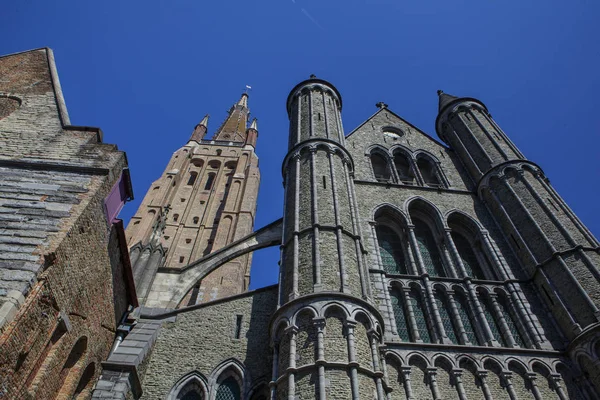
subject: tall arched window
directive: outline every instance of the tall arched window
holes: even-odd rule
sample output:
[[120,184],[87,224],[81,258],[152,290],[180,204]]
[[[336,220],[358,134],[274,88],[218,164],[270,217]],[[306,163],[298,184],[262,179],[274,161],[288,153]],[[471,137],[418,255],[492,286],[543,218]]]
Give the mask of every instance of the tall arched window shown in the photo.
[[432,341],[431,336],[427,322],[425,310],[425,305],[422,297],[417,288],[413,287],[410,292],[409,296],[411,301],[411,305],[414,316],[415,317],[416,327],[419,333],[421,340],[426,343],[431,343]]
[[475,326],[467,299],[464,294],[459,291],[457,291],[454,296],[455,302],[461,323],[462,323],[467,339],[471,344],[480,344],[476,335],[474,327]]
[[502,312],[504,319],[515,342],[515,343],[521,347],[526,347],[522,336],[512,315],[510,307],[506,298],[503,294],[499,294],[497,300],[498,304]]
[[404,341],[409,341],[409,334],[407,316],[404,305],[404,299],[403,295],[401,291],[396,289],[392,291],[391,296],[392,307],[394,314],[397,329],[399,337]]
[[193,171],[189,173],[191,174],[190,175],[188,180],[187,185],[192,185],[194,184],[198,174],[198,173]]
[[480,293],[479,298],[483,309],[484,315],[490,329],[495,340],[503,346],[507,345],[505,340],[501,333],[501,328],[493,309],[490,300],[488,296],[481,294]]
[[415,227],[414,231],[419,249],[426,271],[432,276],[446,276],[442,263],[437,245],[432,233],[426,224],[418,220],[414,222]]
[[485,279],[485,276],[477,258],[473,248],[470,242],[462,235],[458,233],[453,231],[451,235],[455,245],[466,271],[467,275],[474,278],[479,279]]
[[380,254],[385,272],[393,274],[406,274],[407,272],[405,260],[402,248],[402,244],[400,238],[392,228],[386,226],[378,225],[376,231]]
[[214,173],[209,173],[207,179],[204,189],[205,190],[209,190],[212,188],[213,184],[216,174]]
[[391,172],[388,163],[387,159],[382,155],[376,152],[370,155],[371,161],[374,174],[375,178],[378,182],[387,182],[391,180]]
[[437,175],[436,168],[435,164],[432,161],[425,157],[419,157],[417,161],[417,165],[421,174],[426,185],[431,186],[438,187],[442,185]]
[[230,376],[221,382],[218,387],[216,394],[215,400],[240,400],[241,396],[241,391],[237,381],[235,378]]
[[457,331],[452,321],[450,307],[445,295],[438,290],[436,290],[435,298],[438,309],[441,319],[444,330],[447,336],[454,344],[458,344],[457,335]]
[[403,153],[397,150],[394,154],[394,162],[397,173],[399,178],[402,183],[409,184],[414,184],[415,177],[412,171],[410,162],[408,157]]

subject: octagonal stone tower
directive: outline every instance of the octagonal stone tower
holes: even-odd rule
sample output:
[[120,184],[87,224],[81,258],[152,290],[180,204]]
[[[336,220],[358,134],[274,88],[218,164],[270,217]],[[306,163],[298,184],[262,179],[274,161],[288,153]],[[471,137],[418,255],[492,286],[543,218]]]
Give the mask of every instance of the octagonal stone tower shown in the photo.
[[273,380],[271,384],[274,398],[281,399],[313,398],[332,399],[384,398],[382,376],[378,353],[383,323],[379,313],[370,301],[370,286],[364,260],[364,250],[358,220],[353,181],[353,160],[345,148],[341,116],[341,96],[331,83],[313,77],[300,83],[290,93],[286,104],[290,121],[289,151],[283,162],[283,172],[285,192],[284,223],[281,252],[279,307],[271,322],[271,337],[274,350]]

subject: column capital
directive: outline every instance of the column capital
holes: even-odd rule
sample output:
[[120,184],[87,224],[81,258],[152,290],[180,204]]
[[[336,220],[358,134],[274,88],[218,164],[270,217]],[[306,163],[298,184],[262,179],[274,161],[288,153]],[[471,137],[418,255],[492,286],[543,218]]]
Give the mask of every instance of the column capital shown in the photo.
[[378,332],[372,328],[367,331],[367,334],[370,339],[375,339],[373,340],[379,341],[380,337],[380,336],[379,332]]
[[316,327],[318,331],[322,331],[325,328],[326,324],[326,319],[323,317],[316,317],[314,318],[313,319],[313,326],[315,326]]
[[348,329],[353,329],[357,326],[358,322],[354,320],[349,318],[344,321],[344,326]]
[[299,330],[297,326],[293,325],[292,325],[288,327],[283,331],[287,334],[297,334]]

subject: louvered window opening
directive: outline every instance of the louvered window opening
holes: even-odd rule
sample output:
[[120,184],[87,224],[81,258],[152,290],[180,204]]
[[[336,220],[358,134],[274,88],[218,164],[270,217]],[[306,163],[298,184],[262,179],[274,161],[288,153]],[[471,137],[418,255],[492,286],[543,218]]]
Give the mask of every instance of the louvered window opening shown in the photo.
[[498,303],[502,312],[504,318],[512,336],[516,344],[522,347],[526,347],[522,337],[511,314],[505,298],[501,296],[498,299]]
[[445,276],[445,274],[441,261],[438,249],[434,238],[427,226],[419,222],[415,224],[415,234],[420,252],[426,271],[432,276]]
[[425,314],[424,305],[422,298],[416,289],[412,289],[410,293],[411,304],[413,313],[415,318],[416,326],[420,336],[421,340],[426,343],[431,343],[431,336],[429,331]]
[[484,315],[489,326],[493,336],[495,340],[499,342],[502,346],[506,346],[506,343],[503,336],[502,336],[500,327],[498,322],[493,313],[489,299],[482,296],[480,296],[480,301],[483,306]]
[[458,342],[451,316],[448,303],[442,294],[436,294],[435,298],[442,323],[444,329],[447,336],[454,344],[458,344]]
[[397,290],[393,290],[391,297],[392,307],[394,314],[397,329],[399,337],[404,341],[409,341],[408,323],[405,311],[403,294]]
[[475,253],[469,241],[461,235],[453,232],[452,234],[452,238],[459,254],[463,264],[466,272],[468,276],[478,279],[485,279],[485,277]]
[[231,377],[224,380],[218,387],[215,400],[240,400],[240,389],[238,384],[236,380],[232,377]]
[[387,182],[391,180],[391,175],[387,160],[383,156],[379,154],[372,154],[371,159],[373,170],[376,180],[380,182]]
[[401,241],[399,236],[389,227],[382,226],[377,228],[377,235],[380,253],[384,269],[386,273],[395,274],[406,274],[407,272]]
[[458,293],[455,296],[455,303],[457,307],[459,316],[465,332],[467,339],[470,343],[475,345],[480,344],[477,338],[474,328],[474,324],[471,318],[471,314],[468,312],[469,306],[466,298],[462,294]]

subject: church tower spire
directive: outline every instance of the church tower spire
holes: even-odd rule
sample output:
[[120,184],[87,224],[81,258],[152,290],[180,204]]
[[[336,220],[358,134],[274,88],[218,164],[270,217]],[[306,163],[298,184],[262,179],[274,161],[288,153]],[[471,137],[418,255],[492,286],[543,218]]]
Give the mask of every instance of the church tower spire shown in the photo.
[[229,114],[223,123],[216,132],[213,139],[221,141],[245,142],[246,138],[246,132],[249,113],[248,102],[248,93],[243,93],[237,103],[232,106],[229,111]]
[[[164,282],[160,271],[167,271],[171,274],[182,274],[188,265],[210,254],[251,233],[253,229],[259,181],[258,159],[254,151],[258,134],[256,123],[247,128],[248,116],[248,96],[245,92],[231,108],[225,120],[216,132],[212,140],[205,140],[209,115],[205,116],[196,126],[187,144],[174,152],[161,177],[154,182],[127,229],[127,236],[134,265],[136,284],[143,289],[144,298],[140,298],[140,303],[150,307],[174,307],[191,305],[237,294],[246,291],[249,285],[252,255],[243,255],[221,266],[196,282],[191,289],[174,287]],[[152,250],[157,249],[156,262],[150,263],[144,261],[154,254],[145,254],[147,244],[152,244]],[[187,293],[183,301],[173,300],[178,289]],[[160,236],[154,231],[160,219]]]

